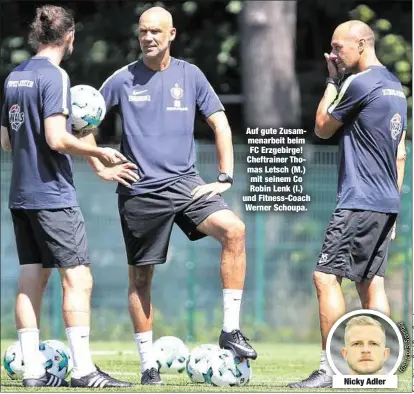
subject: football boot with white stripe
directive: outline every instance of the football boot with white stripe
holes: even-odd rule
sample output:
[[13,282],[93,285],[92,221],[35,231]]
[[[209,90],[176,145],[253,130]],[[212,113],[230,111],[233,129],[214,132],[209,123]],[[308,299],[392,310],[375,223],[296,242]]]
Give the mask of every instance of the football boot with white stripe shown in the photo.
[[69,387],[68,382],[46,371],[44,375],[38,378],[31,378],[23,379],[23,386],[26,387]]
[[129,387],[133,384],[128,382],[118,380],[112,377],[106,373],[102,371],[97,367],[97,370],[83,377],[77,379],[75,378],[71,378],[71,387],[94,388],[112,388]]

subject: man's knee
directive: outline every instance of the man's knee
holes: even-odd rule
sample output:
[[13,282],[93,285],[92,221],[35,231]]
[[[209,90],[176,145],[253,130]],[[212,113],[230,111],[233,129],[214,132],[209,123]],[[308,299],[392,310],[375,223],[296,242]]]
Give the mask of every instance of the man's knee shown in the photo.
[[51,271],[50,269],[40,268],[34,265],[23,265],[21,269],[19,280],[19,290],[25,292],[29,288],[33,289],[36,288],[42,291],[46,288]]
[[339,284],[340,286],[341,282],[341,278],[333,274],[329,274],[322,272],[318,271],[314,271],[313,276],[313,280],[316,287],[319,288],[326,286],[335,286]]
[[154,265],[146,265],[144,266],[130,266],[129,273],[129,282],[131,288],[138,293],[149,291],[151,287],[153,274],[154,270]]
[[223,241],[226,242],[239,242],[243,243],[245,239],[245,224],[239,219],[237,218],[227,225],[224,231],[224,237]]
[[85,265],[79,265],[73,267],[60,269],[61,278],[63,290],[69,291],[90,292],[92,291],[93,284],[93,280],[89,266]]

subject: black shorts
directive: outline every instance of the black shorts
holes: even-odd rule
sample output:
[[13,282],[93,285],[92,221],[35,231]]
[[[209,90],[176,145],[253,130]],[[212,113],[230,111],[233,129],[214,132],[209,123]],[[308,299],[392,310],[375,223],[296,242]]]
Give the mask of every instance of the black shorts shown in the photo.
[[156,192],[131,196],[125,195],[119,195],[118,204],[128,261],[129,265],[163,264],[166,260],[169,242],[173,224],[177,224],[190,240],[196,240],[206,236],[195,228],[205,220],[208,216],[217,211],[229,208],[220,195],[216,195],[207,200],[207,195],[194,200],[190,194],[195,187],[206,183],[198,176],[184,177],[164,189]]
[[353,281],[359,282],[363,279],[375,276],[385,276],[387,262],[388,248],[391,235],[391,231],[398,214],[356,210],[336,209],[333,214],[327,229],[323,246],[315,270],[347,278]]
[[42,264],[44,268],[52,268],[54,267],[65,268],[78,265],[89,264],[87,248],[87,241],[85,231],[84,219],[79,207],[69,207],[71,208],[37,210],[11,209],[11,212],[15,235],[19,260],[21,265],[33,264]]

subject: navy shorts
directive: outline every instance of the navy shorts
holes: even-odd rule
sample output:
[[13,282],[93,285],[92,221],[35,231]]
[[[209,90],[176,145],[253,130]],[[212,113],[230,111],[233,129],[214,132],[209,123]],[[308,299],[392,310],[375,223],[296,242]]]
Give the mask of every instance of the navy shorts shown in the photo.
[[229,208],[220,195],[216,195],[207,200],[207,195],[194,200],[190,193],[197,186],[206,183],[198,176],[191,176],[182,178],[160,191],[137,195],[119,195],[118,204],[121,223],[129,265],[163,264],[166,260],[170,236],[175,222],[190,240],[196,240],[207,236],[197,230],[197,226],[203,222],[208,216],[217,211]]
[[52,268],[54,267],[65,268],[78,265],[89,264],[84,219],[79,207],[71,207],[59,209],[27,210],[23,209],[10,209],[11,212],[15,235],[19,261],[21,265],[34,264],[42,264],[44,268]]
[[353,281],[359,282],[364,279],[376,276],[385,276],[391,231],[398,214],[356,210],[336,209],[333,214],[327,229],[323,246],[315,270],[326,273],[348,278]]

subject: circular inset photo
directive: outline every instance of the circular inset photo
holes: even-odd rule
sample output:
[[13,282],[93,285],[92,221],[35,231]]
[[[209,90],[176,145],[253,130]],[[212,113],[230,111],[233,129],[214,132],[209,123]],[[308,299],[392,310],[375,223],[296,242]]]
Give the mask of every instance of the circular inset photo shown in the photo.
[[387,316],[379,312],[371,310],[358,310],[349,313],[340,318],[334,325],[330,331],[327,340],[327,355],[328,361],[334,373],[338,375],[393,375],[397,370],[402,360],[404,351],[402,335],[394,322]]

